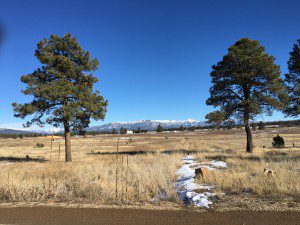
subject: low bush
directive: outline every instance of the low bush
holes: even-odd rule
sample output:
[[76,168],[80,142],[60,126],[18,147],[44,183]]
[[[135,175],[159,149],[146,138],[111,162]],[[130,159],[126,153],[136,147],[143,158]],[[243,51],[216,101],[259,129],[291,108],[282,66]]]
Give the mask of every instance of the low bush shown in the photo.
[[36,146],[38,148],[43,148],[44,146],[44,144],[42,143],[37,143]]
[[272,142],[273,147],[278,148],[283,148],[285,143],[283,137],[281,137],[278,133],[277,136],[273,138],[273,144]]

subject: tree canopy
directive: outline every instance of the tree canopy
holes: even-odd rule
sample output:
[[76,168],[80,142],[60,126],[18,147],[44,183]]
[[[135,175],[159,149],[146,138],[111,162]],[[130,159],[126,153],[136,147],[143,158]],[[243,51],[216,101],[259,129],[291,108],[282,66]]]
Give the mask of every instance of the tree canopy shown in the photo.
[[127,134],[127,128],[125,127],[121,127],[120,130],[120,134]]
[[287,86],[288,91],[290,95],[290,101],[289,105],[285,111],[284,111],[286,115],[295,117],[300,115],[300,39],[294,44],[293,49],[293,50],[294,51],[290,52],[290,58],[288,62],[288,67],[289,73],[285,75],[285,82]]
[[[97,59],[92,59],[89,52],[82,49],[76,39],[69,34],[62,37],[53,34],[49,39],[44,39],[38,43],[35,55],[42,64],[42,67],[27,75],[21,76],[21,81],[26,84],[26,88],[21,93],[33,96],[32,102],[21,104],[13,103],[14,115],[23,119],[28,116],[31,116],[25,126],[30,126],[35,123],[41,126],[47,123],[57,127],[63,126],[66,132],[69,136],[70,130],[81,131],[88,127],[91,118],[97,120],[105,118],[106,109],[108,102],[101,96],[99,91],[93,91],[93,86],[99,79],[89,72],[97,70],[99,63]],[[69,140],[66,139],[66,150],[70,148]],[[70,158],[66,160],[71,162],[71,155]]]
[[163,127],[159,124],[156,131],[158,132],[162,132],[163,131]]
[[223,123],[225,116],[223,111],[215,110],[217,111],[214,111],[210,113],[209,113],[205,116],[206,122],[207,123],[217,127],[221,126],[222,122]]
[[210,75],[212,79],[212,86],[210,89],[210,96],[206,102],[209,105],[221,108],[206,117],[210,120],[215,119],[217,122],[224,121],[234,117],[244,122],[247,135],[247,151],[251,152],[253,148],[251,132],[249,124],[249,119],[254,119],[257,115],[264,114],[271,115],[274,109],[282,110],[285,106],[288,97],[280,75],[280,67],[275,64],[275,58],[267,54],[264,47],[257,41],[246,38],[242,38],[229,48],[227,53],[220,62],[212,66],[212,71]]

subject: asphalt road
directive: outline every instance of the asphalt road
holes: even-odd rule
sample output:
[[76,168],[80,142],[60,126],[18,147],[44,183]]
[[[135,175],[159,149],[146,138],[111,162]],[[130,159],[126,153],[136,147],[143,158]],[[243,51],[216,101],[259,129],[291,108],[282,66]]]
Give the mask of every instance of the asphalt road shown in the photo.
[[190,210],[181,210],[175,211],[163,210],[125,209],[103,209],[81,208],[36,207],[35,207],[22,208],[0,208],[0,225],[7,224],[14,224],[27,225],[31,224],[36,225],[83,225],[87,224],[98,225],[179,225],[195,224],[210,225],[280,225],[300,224],[300,212],[267,212],[245,211],[221,212],[194,212]]

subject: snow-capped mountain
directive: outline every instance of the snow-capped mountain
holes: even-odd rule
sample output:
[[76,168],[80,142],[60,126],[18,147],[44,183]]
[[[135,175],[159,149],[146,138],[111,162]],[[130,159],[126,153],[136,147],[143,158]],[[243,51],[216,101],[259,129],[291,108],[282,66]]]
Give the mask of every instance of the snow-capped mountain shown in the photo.
[[4,128],[0,128],[0,134],[28,134],[32,133],[45,134],[50,134],[50,132],[39,130],[34,130],[22,129],[18,129]]
[[90,127],[91,128],[87,128],[87,131],[105,132],[109,132],[113,130],[119,131],[121,127],[125,128],[128,130],[138,130],[139,128],[142,130],[156,130],[159,124],[160,125],[165,129],[168,129],[179,128],[181,125],[186,128],[192,127],[196,127],[205,125],[205,122],[197,121],[190,119],[186,120],[182,120],[178,121],[174,120],[144,120],[129,122],[118,122],[108,123],[103,125]]

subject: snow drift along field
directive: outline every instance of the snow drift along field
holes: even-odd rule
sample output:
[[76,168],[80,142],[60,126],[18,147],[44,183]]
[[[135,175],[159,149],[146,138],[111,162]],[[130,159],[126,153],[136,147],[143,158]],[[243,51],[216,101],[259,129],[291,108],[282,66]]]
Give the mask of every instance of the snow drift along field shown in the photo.
[[[201,168],[205,167],[209,170],[215,170],[219,168],[226,168],[227,164],[222,161],[213,161],[202,163],[198,163],[193,156],[189,156],[183,158],[183,165],[178,169],[177,173],[179,176],[177,183],[175,184],[175,188],[179,195],[179,199],[185,203],[185,205],[190,205],[192,204],[199,207],[205,207],[209,208],[212,203],[211,199],[216,195],[212,192],[213,186],[202,184],[200,185],[195,183],[195,168]],[[202,193],[197,193],[197,190],[201,190]]]

